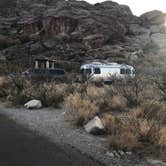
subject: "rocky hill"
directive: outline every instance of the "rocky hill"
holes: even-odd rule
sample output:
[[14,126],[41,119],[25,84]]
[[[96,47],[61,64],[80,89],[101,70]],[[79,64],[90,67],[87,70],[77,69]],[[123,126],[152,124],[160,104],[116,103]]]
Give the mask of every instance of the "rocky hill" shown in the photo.
[[106,59],[112,61],[120,61],[122,62],[127,61],[132,63],[137,61],[140,57],[144,57],[147,54],[166,54],[166,28],[165,26],[166,14],[159,11],[152,11],[144,14],[140,17],[134,16],[128,6],[109,1],[92,5],[84,1],[68,0],[69,1],[57,0],[6,0],[0,2],[0,6],[3,10],[0,10],[0,59],[3,59],[19,61],[27,63],[31,59],[38,56],[44,56],[53,57],[66,60],[81,61],[93,59]]

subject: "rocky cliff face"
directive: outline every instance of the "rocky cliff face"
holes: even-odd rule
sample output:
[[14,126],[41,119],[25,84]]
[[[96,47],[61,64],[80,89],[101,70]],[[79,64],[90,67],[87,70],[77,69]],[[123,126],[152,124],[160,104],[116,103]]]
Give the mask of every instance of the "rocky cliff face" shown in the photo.
[[6,57],[8,60],[19,59],[18,60],[32,58],[38,56],[54,56],[55,58],[78,61],[83,61],[87,59],[107,59],[113,61],[129,61],[133,62],[150,52],[155,53],[166,53],[166,41],[165,14],[159,11],[154,11],[143,14],[140,18],[134,16],[128,6],[122,5],[109,1],[92,5],[84,1],[68,0],[69,1],[57,0],[23,0],[11,1],[9,0],[4,3],[0,3],[0,6],[9,10],[0,12],[0,56]]

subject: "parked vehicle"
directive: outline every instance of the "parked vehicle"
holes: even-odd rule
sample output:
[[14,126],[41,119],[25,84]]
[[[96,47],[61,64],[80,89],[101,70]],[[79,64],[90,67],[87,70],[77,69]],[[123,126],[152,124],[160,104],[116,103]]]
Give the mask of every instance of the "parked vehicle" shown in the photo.
[[134,67],[125,64],[111,63],[93,62],[89,63],[87,63],[82,65],[81,68],[81,72],[83,77],[91,81],[102,81],[100,80],[107,81],[112,81],[114,79],[119,79],[119,80],[127,78],[125,77],[132,78],[135,76],[135,71]]
[[23,73],[24,75],[33,79],[39,79],[37,78],[46,79],[64,79],[66,77],[66,73],[64,69],[59,68],[56,68],[52,69],[33,69],[26,71]]
[[35,62],[33,68],[25,71],[20,75],[27,77],[37,80],[44,80],[46,79],[53,80],[51,79],[56,80],[65,80],[66,78],[66,72],[65,70],[61,68],[57,68],[55,64],[56,61],[55,60],[51,60],[46,58],[42,58],[38,59],[35,59]]

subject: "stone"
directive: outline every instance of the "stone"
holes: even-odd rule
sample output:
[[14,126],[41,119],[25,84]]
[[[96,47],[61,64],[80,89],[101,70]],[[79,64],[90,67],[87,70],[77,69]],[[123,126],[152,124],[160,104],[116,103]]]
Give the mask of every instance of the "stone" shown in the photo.
[[87,132],[93,134],[99,134],[104,132],[104,127],[99,117],[97,116],[95,117],[87,123],[84,127],[86,131]]
[[128,155],[132,155],[132,153],[133,152],[129,151],[125,153]]
[[116,157],[115,156],[113,152],[108,152],[110,151],[106,152],[106,155],[112,158]]
[[142,25],[136,24],[131,24],[129,28],[130,33],[137,35],[148,34],[150,34],[150,30],[146,28],[141,26]]
[[32,100],[28,102],[24,105],[27,109],[38,109],[42,107],[42,104],[40,100]]
[[165,49],[166,47],[166,34],[158,33],[154,33],[156,34],[152,34],[151,37],[152,41],[159,46],[160,49]]
[[103,35],[101,34],[94,34],[96,35],[91,35],[87,36],[84,38],[83,39],[84,44],[89,48],[98,48],[102,46],[103,46],[103,44],[105,40]]
[[160,33],[161,26],[157,25],[152,25],[150,28],[151,33]]
[[121,150],[119,150],[118,153],[122,156],[126,155],[125,154],[125,152]]
[[143,19],[146,24],[148,23],[152,25],[164,25],[165,23],[165,14],[160,11],[156,10],[155,10],[148,12],[142,15],[141,14],[141,19]]

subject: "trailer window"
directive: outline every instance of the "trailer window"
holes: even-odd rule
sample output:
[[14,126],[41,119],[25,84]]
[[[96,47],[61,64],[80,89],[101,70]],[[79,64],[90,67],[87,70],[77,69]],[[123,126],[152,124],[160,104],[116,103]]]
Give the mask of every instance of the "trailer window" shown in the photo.
[[126,69],[126,74],[131,74],[131,70],[130,69]]
[[94,68],[94,74],[100,74],[101,73],[100,68]]
[[92,74],[91,73],[91,69],[85,69],[85,73],[88,75]]
[[84,74],[84,69],[81,69],[81,74]]
[[121,69],[120,70],[120,74],[126,74],[126,70],[123,68]]
[[136,74],[136,70],[134,68],[132,71],[132,74]]

